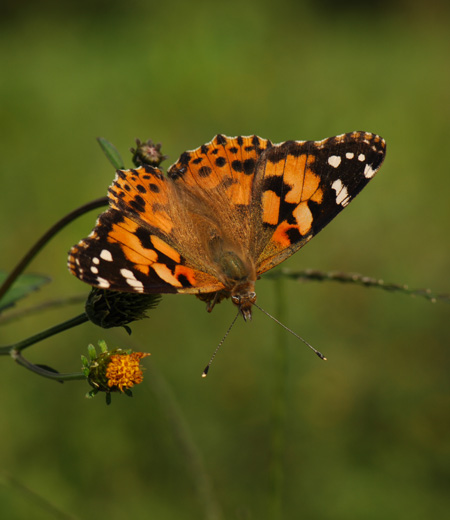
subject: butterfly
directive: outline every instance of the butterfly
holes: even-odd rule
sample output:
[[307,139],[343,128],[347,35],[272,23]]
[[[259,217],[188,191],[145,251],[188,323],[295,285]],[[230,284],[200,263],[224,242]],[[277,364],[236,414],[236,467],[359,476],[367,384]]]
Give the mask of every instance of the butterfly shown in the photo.
[[71,249],[68,261],[69,270],[81,280],[100,289],[141,293],[180,293],[193,294],[207,303],[208,311],[225,298],[231,298],[246,321],[252,318],[252,305],[256,302],[255,282],[262,274],[278,265],[302,247],[344,209],[375,175],[384,160],[386,148],[385,142],[380,136],[365,132],[353,132],[317,141],[288,141],[278,144],[256,136],[227,137],[221,134],[195,150],[184,152],[165,174],[160,168],[146,165],[132,169],[117,171],[115,179],[109,189],[109,209],[100,215],[91,234]]

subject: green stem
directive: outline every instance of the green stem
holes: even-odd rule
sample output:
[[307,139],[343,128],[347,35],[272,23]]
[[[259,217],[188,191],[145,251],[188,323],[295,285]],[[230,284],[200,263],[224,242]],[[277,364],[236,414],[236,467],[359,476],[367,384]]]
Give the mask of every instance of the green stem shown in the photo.
[[10,355],[20,365],[44,377],[61,381],[66,380],[85,379],[84,373],[79,372],[75,373],[61,374],[32,363],[25,359],[21,354],[22,350],[47,338],[86,322],[89,321],[87,314],[83,313],[75,317],[55,326],[45,330],[13,345],[5,346],[0,346],[0,355]]
[[68,214],[51,227],[30,249],[16,266],[4,282],[0,288],[0,301],[17,278],[25,269],[31,261],[37,254],[47,243],[54,235],[68,224],[85,213],[94,209],[107,205],[108,201],[107,197],[102,197],[80,207]]
[[18,364],[43,377],[56,380],[60,382],[72,380],[85,380],[86,376],[82,372],[66,373],[60,373],[51,371],[40,366],[32,363],[25,359],[19,352],[13,355],[14,359]]
[[[276,520],[283,520],[283,514],[284,465],[283,461],[285,453],[285,431],[287,411],[287,383],[288,361],[288,336],[281,327],[277,327],[274,356],[274,394],[271,415],[271,453],[272,457],[270,471],[270,491],[271,501],[269,514],[271,519]],[[283,323],[286,312],[284,288],[284,282],[280,278],[275,284],[275,299],[276,315]]]
[[5,355],[9,354],[13,355],[12,352],[19,352],[26,348],[47,338],[88,321],[89,321],[87,314],[83,313],[66,321],[23,340],[10,346],[4,346],[0,347],[0,355]]

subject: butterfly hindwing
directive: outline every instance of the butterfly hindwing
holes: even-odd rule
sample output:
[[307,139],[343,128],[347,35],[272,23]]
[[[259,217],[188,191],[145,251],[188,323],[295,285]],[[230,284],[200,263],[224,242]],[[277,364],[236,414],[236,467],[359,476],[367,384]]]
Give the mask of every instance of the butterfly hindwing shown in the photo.
[[171,242],[174,224],[169,210],[170,184],[159,170],[148,166],[130,170],[119,170],[109,192],[111,208],[100,216],[92,233],[71,249],[69,256],[69,270],[76,276],[90,285],[105,289],[127,292],[154,293],[195,293],[210,292],[222,289],[223,285],[214,277],[193,267]]

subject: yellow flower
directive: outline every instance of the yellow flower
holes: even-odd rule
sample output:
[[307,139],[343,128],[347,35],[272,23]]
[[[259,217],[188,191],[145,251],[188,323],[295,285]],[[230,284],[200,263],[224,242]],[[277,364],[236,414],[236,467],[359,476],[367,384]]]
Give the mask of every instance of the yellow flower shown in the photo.
[[151,354],[138,352],[134,352],[130,354],[123,353],[111,355],[106,371],[107,384],[110,388],[117,387],[122,392],[143,381],[143,372],[140,366],[140,360]]

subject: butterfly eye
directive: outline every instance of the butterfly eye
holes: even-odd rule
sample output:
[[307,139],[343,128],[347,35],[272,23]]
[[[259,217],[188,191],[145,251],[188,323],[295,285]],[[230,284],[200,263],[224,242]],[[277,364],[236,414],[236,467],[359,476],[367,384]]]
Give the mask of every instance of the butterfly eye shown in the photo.
[[232,295],[231,297],[232,301],[234,304],[239,306],[240,305],[240,301],[241,299],[240,295]]

